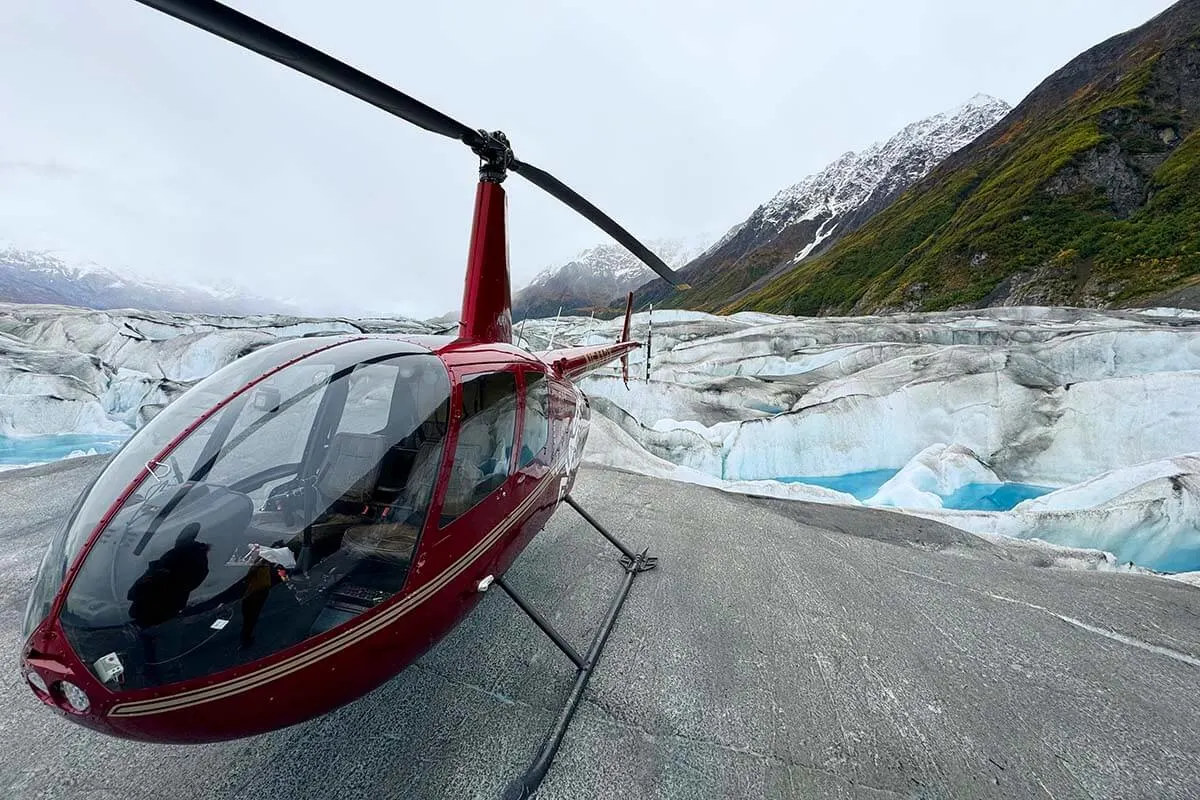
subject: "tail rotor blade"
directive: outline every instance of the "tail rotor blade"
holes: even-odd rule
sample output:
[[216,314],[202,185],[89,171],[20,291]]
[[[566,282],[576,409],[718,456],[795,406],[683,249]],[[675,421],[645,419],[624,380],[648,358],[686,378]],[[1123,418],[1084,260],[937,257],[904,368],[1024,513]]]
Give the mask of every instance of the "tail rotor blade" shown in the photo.
[[513,159],[510,165],[511,170],[564,203],[606,232],[669,283],[680,288],[688,288],[680,276],[652,251],[610,217],[576,192],[548,173],[528,163]]
[[426,130],[459,140],[475,147],[481,139],[479,133],[454,119],[360,71],[296,39],[214,0],[137,0],[146,5],[250,50],[347,93]]

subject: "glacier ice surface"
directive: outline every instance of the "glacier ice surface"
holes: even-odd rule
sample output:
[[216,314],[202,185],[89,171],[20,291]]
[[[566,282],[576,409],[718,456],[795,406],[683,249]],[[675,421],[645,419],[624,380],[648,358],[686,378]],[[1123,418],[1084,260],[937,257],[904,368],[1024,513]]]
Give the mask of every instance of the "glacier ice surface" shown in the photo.
[[0,436],[52,435],[65,433],[128,436],[192,384],[248,352],[283,339],[323,333],[432,333],[431,326],[405,319],[383,320],[316,319],[281,316],[220,317],[211,315],[123,310],[96,311],[62,306],[0,304]]
[[[896,473],[867,500],[1031,547],[1068,546],[1075,552],[1107,551],[1112,556],[1061,557],[1092,566],[1132,561],[1164,570],[1200,570],[1200,313],[1166,309],[1108,311],[1062,308],[997,308],[980,310],[847,318],[796,318],[751,312],[719,317],[693,311],[654,311],[650,382],[645,381],[646,348],[631,354],[633,380],[627,390],[614,366],[581,381],[596,413],[586,458],[597,463],[730,491],[844,504],[859,503],[850,493],[777,480],[785,476],[832,476],[886,470]],[[50,306],[0,306],[0,436],[76,433],[125,437],[197,380],[245,353],[288,336],[345,332],[432,333],[431,326],[406,320],[327,320],[269,316],[231,318],[132,311],[91,311]],[[525,346],[607,343],[616,338],[622,321],[572,318],[527,321],[518,329]],[[945,507],[947,498],[966,485],[1030,483],[1057,490],[1007,511],[962,511]],[[650,314],[634,315],[634,337],[646,342]]]
[[[1193,455],[1200,452],[1200,313],[1163,309],[1112,311],[1060,308],[998,308],[968,311],[850,318],[793,318],[755,313],[710,318],[693,312],[655,312],[651,377],[624,388],[615,370],[597,373],[582,383],[595,408],[623,434],[622,449],[636,444],[659,465],[653,474],[725,487],[735,483],[768,484],[783,476],[835,476],[886,470],[897,472],[867,503],[899,508],[980,534],[1110,552],[1109,564],[1132,561],[1162,570],[1200,570],[1200,470]],[[1032,484],[1058,490],[1004,512],[946,509],[944,500],[967,485]],[[559,321],[555,335],[561,343],[611,340],[621,323],[572,318]],[[550,321],[531,321],[525,333],[532,342],[546,335]],[[635,314],[634,335],[645,341],[649,315]],[[608,464],[634,457],[593,451],[592,459]],[[645,350],[633,355],[635,377],[645,375]]]
[[971,484],[1001,484],[994,472],[981,462],[975,453],[963,446],[935,443],[921,451],[879,489],[877,493],[866,501],[868,505],[907,508],[942,508],[944,498],[952,495]]

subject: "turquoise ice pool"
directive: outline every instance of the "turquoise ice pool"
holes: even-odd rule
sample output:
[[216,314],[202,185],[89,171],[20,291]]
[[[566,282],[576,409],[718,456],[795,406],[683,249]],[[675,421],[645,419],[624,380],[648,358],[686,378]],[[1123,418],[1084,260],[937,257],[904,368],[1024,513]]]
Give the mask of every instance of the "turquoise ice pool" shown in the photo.
[[[1022,501],[1048,494],[1053,488],[1017,483],[998,484],[967,484],[951,495],[942,498],[944,508],[962,510],[1007,511]],[[827,488],[849,494],[862,502],[875,495],[882,486],[896,474],[898,470],[874,470],[835,476],[788,476],[777,479],[786,483],[800,483]]]
[[67,457],[75,453],[87,454],[94,450],[97,454],[111,452],[120,446],[127,437],[111,434],[102,435],[86,434],[59,434],[57,435],[23,436],[0,436],[0,467],[24,466],[54,461]]

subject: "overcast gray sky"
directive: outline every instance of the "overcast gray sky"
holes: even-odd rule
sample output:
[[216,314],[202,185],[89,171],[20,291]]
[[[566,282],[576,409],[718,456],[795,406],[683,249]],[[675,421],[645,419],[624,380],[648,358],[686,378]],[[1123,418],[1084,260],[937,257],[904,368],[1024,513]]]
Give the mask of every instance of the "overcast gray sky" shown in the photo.
[[[337,56],[470,125],[506,131],[518,156],[554,173],[643,238],[723,232],[776,192],[852,149],[886,138],[909,122],[956,106],[981,91],[1016,103],[1043,78],[1083,50],[1168,8],[1169,0],[767,0],[660,2],[605,0],[404,3],[361,0],[236,0],[234,6]],[[333,90],[131,1],[103,0],[3,0],[0,39],[0,241],[174,281],[233,282],[328,313],[376,312],[428,316],[459,307],[476,174],[476,159],[460,144],[417,129]],[[604,234],[519,179],[508,181],[512,270],[518,287],[542,268],[603,240]]]

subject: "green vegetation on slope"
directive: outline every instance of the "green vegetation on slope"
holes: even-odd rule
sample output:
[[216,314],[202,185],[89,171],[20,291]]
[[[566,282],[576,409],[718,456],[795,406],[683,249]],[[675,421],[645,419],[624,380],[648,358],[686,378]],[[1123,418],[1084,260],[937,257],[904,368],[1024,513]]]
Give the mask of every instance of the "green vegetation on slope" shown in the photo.
[[726,311],[755,310],[792,314],[857,313],[899,308],[931,310],[996,303],[1011,295],[1023,301],[1088,305],[1120,305],[1175,288],[1200,275],[1200,134],[1190,134],[1195,109],[1179,108],[1180,84],[1189,80],[1196,62],[1197,36],[1190,37],[1167,59],[1160,49],[1142,48],[1124,56],[1113,71],[1085,86],[1048,114],[1025,114],[963,163],[941,168],[823,256],[807,262],[736,303],[722,306],[708,298],[680,298],[690,306]]

